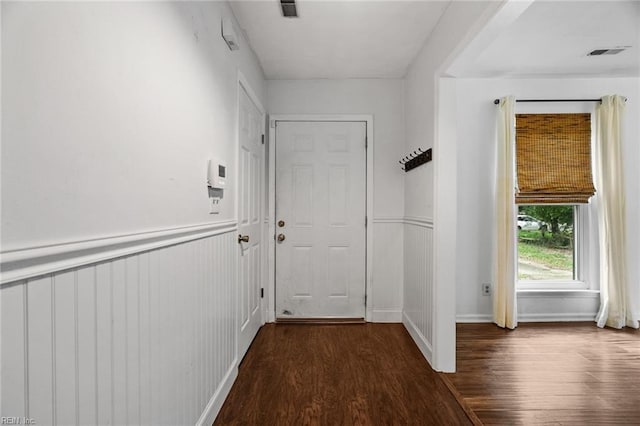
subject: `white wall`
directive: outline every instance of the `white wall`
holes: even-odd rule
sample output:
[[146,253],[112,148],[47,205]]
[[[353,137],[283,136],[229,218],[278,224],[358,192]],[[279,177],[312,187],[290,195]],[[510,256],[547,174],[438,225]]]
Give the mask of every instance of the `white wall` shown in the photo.
[[266,92],[262,72],[254,55],[243,41],[239,51],[230,52],[220,35],[221,16],[232,16],[228,4],[219,2],[101,3],[2,3],[2,120],[2,251],[124,234],[234,219],[236,182],[231,177],[219,216],[209,215],[205,160],[213,155],[227,160],[233,177],[235,165],[237,70],[242,70],[264,104]]
[[[436,134],[438,95],[437,83],[447,64],[455,58],[456,54],[474,33],[475,24],[486,14],[492,11],[496,4],[478,1],[466,2],[451,3],[440,21],[409,68],[405,80],[405,105],[406,149],[409,153],[418,148],[433,148]],[[410,216],[434,218],[434,169],[433,165],[419,168],[407,174],[405,190],[405,215]],[[434,156],[439,154],[434,149]]]
[[269,114],[370,114],[374,116],[374,213],[376,217],[398,217],[403,215],[404,195],[398,188],[402,186],[404,173],[400,169],[398,162],[403,151],[404,136],[403,115],[403,79],[352,79],[348,80],[267,80],[268,102]]
[[[457,288],[457,313],[459,321],[491,321],[491,297],[481,295],[480,283],[491,283],[493,261],[491,248],[494,232],[493,179],[495,167],[494,152],[495,98],[513,94],[518,98],[539,98],[544,99],[571,98],[575,99],[598,98],[607,94],[620,94],[628,97],[624,127],[623,150],[626,167],[625,172],[629,252],[629,278],[635,287],[635,300],[640,300],[640,234],[637,224],[640,213],[640,169],[636,166],[640,161],[640,146],[637,142],[640,134],[640,80],[636,78],[621,79],[457,79],[457,83],[458,163],[457,186],[458,199]],[[518,296],[519,317],[521,321],[549,320],[594,319],[599,303],[598,295],[583,293],[557,295],[522,293]],[[517,104],[518,111],[534,108],[542,109],[573,108],[585,108],[584,103],[543,105]],[[586,107],[595,107],[593,102]]]
[[[405,309],[403,321],[433,367],[441,371],[455,371],[455,248],[456,234],[455,222],[456,212],[455,181],[456,173],[456,149],[455,126],[442,126],[442,117],[455,106],[450,98],[451,90],[450,85],[440,80],[446,67],[475,34],[479,27],[499,6],[500,2],[452,2],[409,69],[406,77],[405,96],[406,151],[410,152],[420,148],[433,148],[433,162],[406,173],[405,181],[405,215],[409,220],[405,226],[405,234],[416,232],[427,233],[421,240],[432,246],[416,248],[422,254],[417,257],[405,252],[404,267],[405,272],[404,293],[405,306],[415,306],[410,310]],[[425,279],[421,265],[433,263],[433,270],[428,272],[432,279]],[[423,256],[434,256],[429,261]]]
[[[39,424],[102,423],[211,424],[237,372],[237,302],[236,145],[238,70],[245,76],[264,105],[267,91],[259,64],[243,39],[239,51],[230,52],[219,34],[221,18],[233,16],[226,2],[2,3],[2,285],[2,361],[0,383],[1,416],[31,416]],[[219,216],[209,216],[205,161],[212,156],[227,160],[231,175]]]
[[368,299],[373,309],[372,321],[388,321],[399,322],[402,308],[402,265],[403,251],[402,228],[404,196],[402,191],[404,174],[398,163],[404,151],[403,102],[403,81],[391,79],[355,79],[351,80],[271,80],[267,82],[268,92],[268,109],[270,114],[373,114],[373,143],[369,147],[374,153],[373,179],[374,183],[374,217],[370,218],[370,226],[374,226],[372,294]]

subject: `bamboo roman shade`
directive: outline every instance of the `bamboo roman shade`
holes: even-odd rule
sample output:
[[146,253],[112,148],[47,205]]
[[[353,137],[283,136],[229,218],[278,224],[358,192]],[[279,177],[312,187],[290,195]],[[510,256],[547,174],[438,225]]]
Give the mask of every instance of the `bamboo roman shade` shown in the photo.
[[595,192],[592,176],[591,163],[591,127],[590,114],[516,114],[516,191],[515,200],[517,204],[547,203],[552,204],[563,204],[586,203]]

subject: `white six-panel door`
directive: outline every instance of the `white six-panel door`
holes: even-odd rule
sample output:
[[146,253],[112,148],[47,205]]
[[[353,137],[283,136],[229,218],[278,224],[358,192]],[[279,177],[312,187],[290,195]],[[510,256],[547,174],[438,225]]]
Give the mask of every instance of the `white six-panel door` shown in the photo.
[[277,121],[276,129],[276,318],[365,318],[366,224],[366,122],[295,122]]
[[263,182],[262,178],[263,148],[262,142],[263,116],[241,85],[239,100],[239,156],[238,160],[239,192],[239,235],[249,238],[248,242],[239,241],[240,261],[239,281],[240,287],[239,301],[240,305],[240,333],[238,342],[239,360],[243,357],[254,337],[261,325],[260,282],[260,275],[263,245],[261,235],[262,190]]

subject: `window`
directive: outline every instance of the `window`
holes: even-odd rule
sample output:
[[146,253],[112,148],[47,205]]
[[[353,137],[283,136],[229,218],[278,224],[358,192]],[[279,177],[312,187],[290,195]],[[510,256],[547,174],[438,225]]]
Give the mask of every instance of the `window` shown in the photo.
[[518,260],[517,277],[518,289],[587,289],[583,265],[587,251],[583,243],[586,229],[584,217],[587,213],[589,198],[595,193],[591,169],[591,125],[590,114],[516,114],[516,163],[517,245]]
[[518,231],[518,281],[575,281],[579,280],[576,250],[576,211],[578,207],[570,205],[525,205],[518,208],[518,219],[517,223]]

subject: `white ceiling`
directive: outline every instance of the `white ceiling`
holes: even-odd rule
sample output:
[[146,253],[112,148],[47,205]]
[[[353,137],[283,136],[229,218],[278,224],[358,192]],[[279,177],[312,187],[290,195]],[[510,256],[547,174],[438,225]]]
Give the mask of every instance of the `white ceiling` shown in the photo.
[[[345,0],[341,1],[297,0],[299,18],[283,18],[277,0],[247,1],[231,0],[231,6],[261,64],[268,79],[351,78],[402,78],[450,1],[411,1]],[[462,77],[616,76],[640,76],[640,1],[572,1],[520,0],[508,3],[502,11],[508,18],[499,25],[489,25],[451,67],[451,75]],[[591,50],[617,46],[633,46],[618,55],[586,56]]]
[[[451,73],[457,76],[482,77],[609,76],[640,76],[640,3],[636,1],[535,1],[524,7],[519,15],[481,48],[468,49],[459,60],[465,64]],[[601,48],[609,48],[617,46],[633,46],[627,50],[616,55],[586,56],[590,51]]]
[[284,18],[281,14],[279,0],[263,1],[230,1],[233,12],[245,33],[262,66],[267,79],[356,78],[402,78],[450,1],[328,1],[296,0],[299,18]]

